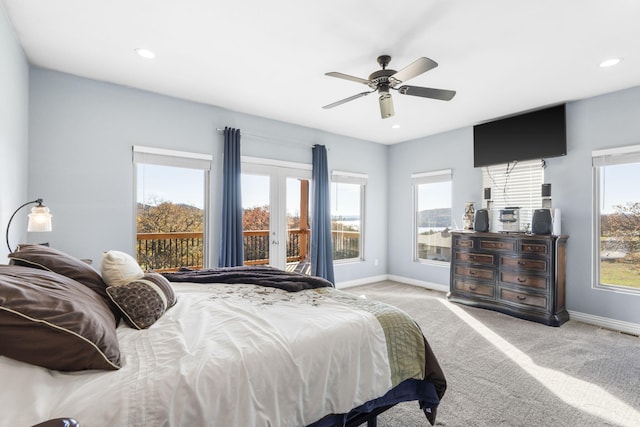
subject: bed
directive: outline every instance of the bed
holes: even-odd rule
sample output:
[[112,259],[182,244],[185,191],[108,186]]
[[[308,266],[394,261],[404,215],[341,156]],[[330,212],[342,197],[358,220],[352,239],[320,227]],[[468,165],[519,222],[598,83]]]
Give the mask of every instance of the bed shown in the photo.
[[354,426],[366,422],[375,425],[375,415],[400,402],[415,400],[433,426],[437,408],[446,388],[445,377],[425,337],[415,323],[400,309],[335,289],[328,281],[265,267],[242,267],[161,274],[140,272],[128,261],[100,274],[85,263],[55,249],[28,245],[9,255],[11,265],[0,266],[0,372],[4,385],[0,392],[3,409],[2,425],[31,426],[50,419],[73,417],[82,427],[101,426]]

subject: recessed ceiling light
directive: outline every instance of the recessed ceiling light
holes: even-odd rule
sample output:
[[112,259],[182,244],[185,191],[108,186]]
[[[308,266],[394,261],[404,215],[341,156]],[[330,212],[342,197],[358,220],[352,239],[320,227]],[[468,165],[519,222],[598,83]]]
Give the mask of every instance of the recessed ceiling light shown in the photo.
[[148,49],[144,48],[136,48],[135,51],[138,55],[144,58],[148,59],[152,59],[156,56],[154,52]]
[[600,63],[600,67],[604,68],[606,67],[610,67],[618,64],[623,59],[619,58],[610,58],[612,59],[608,59]]
[[400,127],[400,125],[399,124],[395,124],[391,126],[393,130],[394,129],[399,129]]

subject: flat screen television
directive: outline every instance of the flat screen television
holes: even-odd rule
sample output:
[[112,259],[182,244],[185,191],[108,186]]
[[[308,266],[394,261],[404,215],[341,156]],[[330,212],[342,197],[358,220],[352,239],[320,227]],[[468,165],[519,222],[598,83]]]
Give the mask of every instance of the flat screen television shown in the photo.
[[514,116],[474,126],[474,167],[481,167],[518,161],[562,156],[567,154],[565,110],[565,104]]

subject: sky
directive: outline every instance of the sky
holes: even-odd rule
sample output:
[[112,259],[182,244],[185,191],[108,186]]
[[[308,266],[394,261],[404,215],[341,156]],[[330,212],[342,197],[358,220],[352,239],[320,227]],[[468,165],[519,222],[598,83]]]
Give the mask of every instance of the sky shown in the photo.
[[601,201],[601,213],[614,213],[613,206],[640,202],[640,163],[632,163],[622,165],[606,166],[601,174],[601,189],[604,189],[604,196]]
[[[187,204],[201,208],[204,206],[204,172],[200,170],[145,164],[139,164],[137,172],[138,177],[137,190],[138,202],[149,202],[155,199]],[[633,163],[624,165],[606,166],[601,176],[605,191],[601,207],[601,213],[612,213],[614,205],[640,201],[640,163]],[[242,198],[244,207],[263,206],[268,203],[269,187],[267,176],[243,174]],[[359,213],[360,199],[356,190],[357,186],[342,186],[337,198],[334,190],[332,197],[333,215],[354,215]],[[420,203],[419,210],[451,206],[450,185],[431,185],[429,189],[432,197],[419,197]],[[287,202],[287,210],[291,215],[299,210],[299,191],[297,179],[289,178],[287,184],[287,191],[289,195]],[[175,169],[179,169],[181,173],[175,173]]]
[[200,170],[147,164],[137,164],[137,202],[151,203],[156,199],[160,201],[169,201],[180,204],[186,204],[200,208],[204,208],[204,171]]

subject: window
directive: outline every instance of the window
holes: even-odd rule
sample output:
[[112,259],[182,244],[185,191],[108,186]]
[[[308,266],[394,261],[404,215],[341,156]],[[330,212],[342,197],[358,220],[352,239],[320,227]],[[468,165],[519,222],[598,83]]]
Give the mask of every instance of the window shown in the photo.
[[207,243],[206,234],[209,176],[211,156],[145,147],[133,146],[133,159],[135,167],[135,178],[136,257],[143,270],[168,271],[176,270],[181,267],[200,268],[206,267]]
[[414,192],[414,238],[415,261],[424,261],[450,262],[451,254],[451,240],[449,232],[452,227],[451,209],[452,189],[452,178],[451,169],[417,174],[411,176]]
[[334,261],[347,260],[363,260],[363,212],[365,189],[367,181],[367,175],[345,172],[333,171],[331,179],[331,219],[333,254]]
[[[483,174],[482,183],[483,188],[491,188],[491,193],[493,205],[493,209],[503,209],[507,207],[520,207],[520,227],[521,231],[529,232],[531,228],[532,216],[534,210],[542,207],[541,187],[544,182],[544,160],[534,160],[489,166],[482,169]],[[494,221],[498,219],[499,215],[493,215]]]
[[640,177],[640,146],[593,151],[594,185],[595,192],[594,197],[594,248],[595,286],[606,288],[640,293],[640,190],[636,184]]

